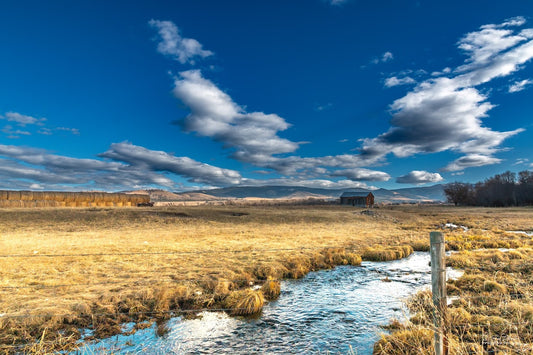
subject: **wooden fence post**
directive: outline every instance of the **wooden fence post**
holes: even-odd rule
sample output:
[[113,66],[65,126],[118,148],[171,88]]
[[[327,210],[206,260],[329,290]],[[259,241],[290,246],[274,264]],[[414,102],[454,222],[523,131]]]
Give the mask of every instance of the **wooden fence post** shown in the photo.
[[446,288],[445,246],[444,235],[440,232],[430,232],[430,239],[431,266],[432,282],[432,292],[434,308],[435,342],[435,355],[448,355],[448,343],[446,335],[446,311],[447,307]]

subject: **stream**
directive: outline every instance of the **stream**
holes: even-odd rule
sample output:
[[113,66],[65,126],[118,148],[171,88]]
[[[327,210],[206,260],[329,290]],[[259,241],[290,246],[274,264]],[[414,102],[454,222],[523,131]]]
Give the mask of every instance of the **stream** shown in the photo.
[[[422,289],[430,287],[431,281],[429,262],[429,253],[415,252],[409,258],[388,262],[363,262],[361,267],[339,266],[334,269],[312,272],[302,279],[282,281],[280,299],[266,305],[258,318],[230,317],[221,312],[200,312],[198,319],[185,320],[180,317],[171,319],[167,324],[169,331],[163,336],[156,335],[156,325],[127,336],[120,335],[86,345],[73,354],[115,353],[120,354],[208,354],[217,353],[245,354],[256,353],[281,354],[303,353],[358,354],[372,354],[373,345],[384,331],[379,326],[386,325],[393,317],[402,321],[407,319],[408,313],[403,302],[411,295]],[[448,268],[447,277],[459,277],[461,272]]]

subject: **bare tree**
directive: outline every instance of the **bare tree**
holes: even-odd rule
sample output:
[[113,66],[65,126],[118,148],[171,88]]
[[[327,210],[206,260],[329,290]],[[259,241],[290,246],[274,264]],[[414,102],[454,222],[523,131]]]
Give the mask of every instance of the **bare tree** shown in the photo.
[[471,191],[472,189],[470,184],[458,182],[448,183],[444,188],[444,192],[447,198],[448,202],[454,203],[455,207],[460,204],[464,205],[468,204],[471,199]]

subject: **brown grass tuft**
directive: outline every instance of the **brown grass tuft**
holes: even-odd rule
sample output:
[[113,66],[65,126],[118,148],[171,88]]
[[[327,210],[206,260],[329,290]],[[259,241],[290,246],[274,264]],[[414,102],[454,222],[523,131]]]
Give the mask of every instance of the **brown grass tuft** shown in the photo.
[[281,292],[281,285],[279,281],[275,280],[268,280],[261,286],[261,291],[266,299],[269,300],[274,300],[278,298]]
[[503,293],[507,293],[507,288],[503,285],[495,281],[491,280],[486,280],[483,285],[483,290],[484,290],[488,292]]
[[231,309],[229,314],[236,315],[251,315],[259,313],[261,311],[265,301],[264,294],[260,291],[256,291],[249,289],[241,290],[231,292],[224,302],[226,308]]
[[374,345],[373,354],[377,355],[402,354],[433,354],[433,331],[426,329],[413,328],[411,329],[397,331],[390,335],[382,335],[381,339]]
[[[446,231],[446,240],[456,244],[457,249],[474,249],[482,247],[485,241],[497,241],[493,245],[525,248],[490,256],[476,252],[468,256],[473,274],[480,274],[481,280],[472,291],[460,283],[449,286],[461,299],[459,305],[472,314],[499,315],[517,324],[522,343],[533,343],[527,307],[505,307],[505,302],[515,301],[526,306],[531,303],[530,275],[533,271],[533,239],[523,234],[503,232],[507,230],[531,230],[532,208],[493,209],[479,208],[454,208],[446,206],[383,206],[377,219],[353,213],[353,209],[339,206],[239,206],[239,213],[246,213],[246,218],[235,218],[235,206],[206,206],[137,208],[100,208],[114,203],[108,194],[91,193],[91,198],[102,203],[87,202],[87,208],[44,208],[20,209],[23,195],[11,194],[16,200],[7,200],[7,193],[0,192],[0,244],[3,255],[21,254],[33,256],[28,258],[0,258],[0,307],[0,338],[0,345],[32,346],[38,338],[51,345],[39,352],[51,353],[73,347],[80,336],[79,328],[95,327],[95,338],[121,332],[123,322],[154,322],[152,315],[134,312],[154,312],[156,319],[184,310],[220,307],[235,289],[246,288],[256,280],[302,277],[309,271],[350,264],[358,265],[362,250],[370,246],[389,251],[389,259],[409,255],[409,250],[391,246],[409,244],[416,249],[427,248],[429,232],[447,221],[471,227],[468,232]],[[70,195],[50,192],[42,207],[63,206],[84,201]],[[508,293],[488,292],[482,288],[488,279],[507,287]],[[34,256],[48,254],[80,254],[108,254],[100,256],[47,258]],[[33,192],[32,199],[24,202],[40,207]],[[62,317],[39,317],[43,314],[66,315]],[[41,286],[70,285],[49,289]],[[479,341],[462,337],[464,343]],[[482,272],[475,270],[481,264],[486,269]],[[477,296],[467,300],[465,295]]]
[[356,266],[360,266],[362,262],[362,258],[360,255],[353,253],[347,253],[346,255],[346,259],[349,265]]
[[388,261],[397,260],[408,256],[412,254],[413,250],[412,246],[408,245],[403,245],[399,246],[379,246],[369,247],[363,250],[362,255],[362,260],[373,261]]
[[429,237],[425,239],[418,239],[410,242],[411,247],[415,250],[413,251],[429,251],[430,249]]

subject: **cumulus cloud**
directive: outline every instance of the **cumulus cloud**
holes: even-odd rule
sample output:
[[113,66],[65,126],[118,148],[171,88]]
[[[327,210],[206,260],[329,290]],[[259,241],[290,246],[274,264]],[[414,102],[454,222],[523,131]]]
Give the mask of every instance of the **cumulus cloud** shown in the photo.
[[125,143],[115,143],[111,145],[109,150],[99,155],[101,157],[108,158],[120,162],[125,162],[132,166],[148,171],[167,172],[186,177],[192,182],[201,183],[218,186],[223,185],[232,185],[240,183],[242,179],[241,175],[237,171],[224,169],[196,161],[187,157],[178,157],[162,151],[156,151],[124,142]]
[[345,3],[349,1],[347,0],[330,0],[330,4],[335,6],[339,6],[344,4]]
[[352,169],[347,169],[337,170],[331,173],[331,176],[340,177],[344,177],[350,180],[355,181],[387,181],[390,179],[390,175],[386,173],[381,171],[371,170],[363,168],[356,168]]
[[441,71],[436,71],[431,73],[432,76],[441,76],[447,74],[449,74],[451,72],[451,68],[450,67],[446,67]]
[[384,83],[385,87],[392,87],[402,85],[403,85],[413,84],[417,82],[412,78],[408,76],[401,78],[395,77],[397,76],[393,76],[388,78],[387,78]]
[[383,62],[387,62],[393,60],[394,57],[392,53],[388,51],[386,52],[382,55],[381,60]]
[[281,158],[275,157],[264,157],[264,160],[255,162],[261,166],[273,169],[283,175],[290,175],[288,176],[301,175],[312,176],[328,174],[327,168],[340,168],[349,169],[378,164],[383,160],[383,157],[377,156],[366,156],[358,154],[343,154],[343,155],[312,157],[290,156]]
[[79,129],[75,128],[62,127],[58,127],[54,129],[58,131],[63,131],[71,133],[74,135],[80,135],[80,133]]
[[44,125],[44,122],[48,119],[44,118],[36,118],[31,116],[25,115],[15,112],[8,112],[3,116],[0,115],[0,119],[5,119],[8,121],[16,123],[18,125],[23,127],[27,125]]
[[208,184],[227,185],[241,181],[239,173],[197,162],[189,158],[175,156],[159,151],[154,151],[127,143],[118,143],[112,145],[109,150],[100,156],[114,160],[110,161],[91,159],[82,159],[52,154],[42,149],[5,145],[0,145],[0,177],[5,185],[14,188],[28,188],[29,184],[41,184],[53,189],[59,188],[68,189],[113,189],[138,188],[153,186],[176,188],[176,183],[164,174],[169,173],[178,175],[186,178],[190,181]]
[[442,181],[443,179],[441,175],[437,173],[432,173],[425,171],[421,171],[415,170],[406,175],[398,177],[396,180],[397,183],[418,184],[434,183]]
[[504,21],[503,23],[499,24],[489,24],[481,26],[482,29],[500,28],[517,26],[521,26],[525,24],[526,23],[526,19],[522,16],[517,16],[512,18],[511,18]]
[[506,132],[495,131],[483,125],[482,119],[488,116],[488,111],[495,106],[488,101],[488,96],[480,92],[476,87],[498,77],[502,77],[512,74],[533,57],[533,42],[528,37],[507,28],[525,23],[520,18],[516,18],[507,21],[500,25],[483,25],[480,30],[465,35],[457,44],[468,56],[464,64],[454,70],[452,77],[438,77],[426,80],[420,83],[403,97],[395,100],[391,106],[392,117],[391,122],[392,128],[375,138],[363,140],[362,154],[366,155],[384,156],[391,152],[399,157],[406,157],[421,153],[432,153],[450,150],[466,155],[444,169],[457,169],[499,163],[499,159],[493,157],[504,140],[523,131],[522,127]]
[[502,28],[509,26],[504,23],[500,25],[486,25],[481,27],[481,30],[469,33],[462,38],[458,43],[458,47],[466,53],[469,57],[465,60],[467,64],[458,68],[459,71],[468,70],[476,66],[486,64],[497,55],[512,47],[526,39],[523,35],[514,35],[514,30]]
[[191,70],[180,73],[180,77],[176,78],[173,92],[176,97],[189,107],[191,112],[182,123],[183,128],[187,131],[196,133],[202,136],[207,136],[224,144],[224,146],[234,148],[234,157],[239,160],[258,165],[265,160],[269,160],[272,155],[293,152],[298,148],[299,144],[280,137],[276,134],[280,131],[286,130],[290,125],[281,117],[275,114],[266,114],[262,112],[248,112],[242,107],[236,104],[230,97],[209,80],[204,78],[199,70]]
[[523,90],[529,85],[533,83],[533,80],[528,79],[524,79],[524,80],[514,82],[513,84],[509,86],[508,92],[511,93],[518,92]]
[[17,186],[17,181],[23,179],[32,183],[45,184],[52,188],[59,185],[70,184],[81,186],[99,185],[107,186],[107,176],[111,173],[120,174],[124,182],[131,181],[134,175],[131,171],[123,171],[128,168],[116,163],[108,163],[91,159],[77,159],[48,153],[44,150],[35,148],[4,145],[0,145],[0,158],[2,162],[0,165],[0,174],[2,181],[9,185]]
[[375,64],[384,63],[391,61],[394,59],[394,55],[389,51],[387,51],[384,53],[379,57],[375,58],[371,60],[371,64]]
[[66,131],[79,136],[79,130],[75,128],[67,128],[63,127],[51,128],[45,127],[45,122],[49,121],[45,118],[38,118],[27,115],[25,115],[15,112],[8,112],[4,115],[0,115],[0,119],[4,119],[20,127],[24,127],[24,130],[15,128],[10,124],[3,127],[0,131],[5,134],[10,139],[20,138],[20,136],[24,135],[28,136],[35,132],[35,128],[27,127],[28,126],[36,126],[40,128],[36,132],[43,135],[52,135],[54,131]]
[[461,157],[454,161],[450,163],[445,167],[442,170],[446,172],[454,171],[458,171],[462,170],[466,168],[497,164],[501,162],[501,159],[491,156],[484,155],[478,154],[470,154],[465,156]]
[[5,188],[22,189],[48,189],[85,190],[96,189],[113,190],[151,187],[155,186],[176,189],[176,184],[168,175],[176,175],[187,178],[191,182],[206,186],[230,186],[234,185],[255,186],[267,185],[290,186],[299,186],[332,189],[359,188],[376,189],[361,182],[349,180],[308,179],[300,178],[249,179],[241,177],[240,172],[220,168],[199,162],[187,157],[178,157],[166,152],[152,150],[124,142],[112,144],[107,151],[99,155],[104,160],[75,158],[52,154],[43,149],[6,145],[0,145],[0,177]]
[[325,167],[348,168],[360,167],[380,161],[382,157],[365,156],[353,154],[346,154],[334,156],[312,157],[288,156],[283,158],[278,155],[294,152],[304,142],[294,142],[280,137],[278,133],[287,129],[291,126],[281,117],[275,114],[266,114],[262,112],[248,112],[242,107],[235,103],[230,96],[217,87],[213,82],[204,78],[199,70],[183,71],[175,81],[174,95],[190,109],[190,114],[178,124],[187,132],[195,132],[200,135],[209,137],[216,141],[220,142],[226,147],[232,149],[231,158],[260,167],[272,169],[281,174],[289,176],[300,175],[314,176],[327,174]]
[[519,158],[517,159],[516,159],[515,163],[512,164],[513,166],[518,165],[522,165],[527,164],[529,163],[529,159],[527,158]]
[[320,105],[316,105],[314,109],[316,111],[323,111],[331,109],[333,105],[332,103],[325,103],[327,104]]
[[160,41],[158,44],[157,49],[159,53],[169,56],[183,64],[187,63],[194,64],[194,58],[198,57],[203,58],[213,55],[214,53],[208,50],[204,50],[202,45],[195,39],[181,37],[178,27],[173,22],[156,20],[153,19],[149,21],[149,25],[157,30],[160,37]]
[[13,129],[15,128],[11,125],[7,125],[3,127],[1,131],[2,132],[5,134],[6,134],[7,138],[11,139],[15,139],[20,138],[21,135],[31,135],[31,133],[30,132],[17,129]]
[[373,190],[378,189],[361,182],[356,182],[349,180],[345,180],[333,181],[325,179],[309,179],[287,178],[280,178],[276,179],[268,179],[262,180],[248,179],[244,179],[241,186],[298,186],[310,188],[337,189],[359,188]]

